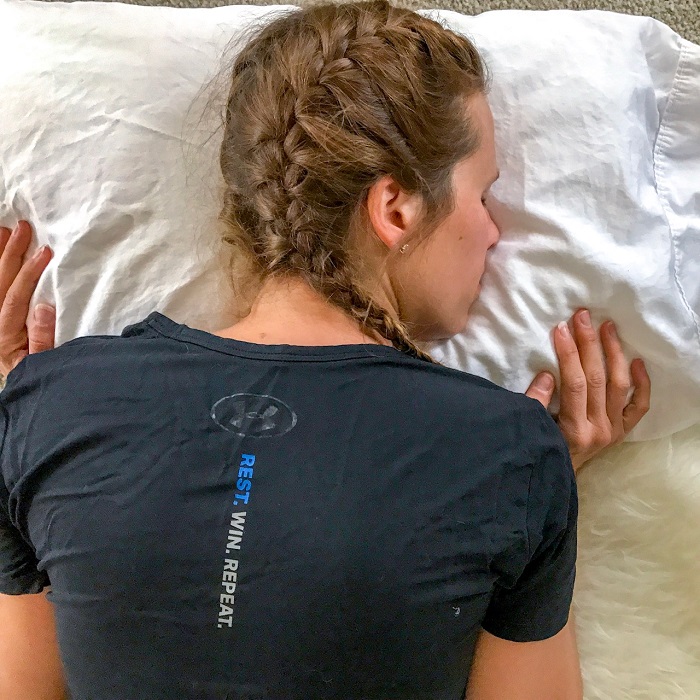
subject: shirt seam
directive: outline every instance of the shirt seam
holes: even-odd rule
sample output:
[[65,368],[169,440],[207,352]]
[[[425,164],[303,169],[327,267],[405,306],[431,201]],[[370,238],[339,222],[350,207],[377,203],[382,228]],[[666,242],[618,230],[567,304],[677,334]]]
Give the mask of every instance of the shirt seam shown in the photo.
[[[525,520],[527,555],[523,570],[531,560],[531,542],[529,520],[531,492],[531,487],[534,474],[535,464],[534,459],[530,465],[530,471],[528,481],[528,493],[526,501]],[[493,519],[495,530],[498,531],[502,518],[503,511],[501,502],[502,482],[504,476],[502,471],[498,487],[498,497],[496,507],[496,512]],[[488,563],[489,570],[491,570],[492,563],[497,554],[494,538],[494,529],[492,529],[489,540],[490,544],[490,557]],[[496,584],[500,582],[500,578],[496,580]]]
[[[248,359],[275,360],[297,362],[336,362],[341,360],[358,359],[397,359],[406,360],[410,362],[414,359],[399,350],[385,346],[377,345],[376,350],[355,351],[351,350],[343,351],[337,351],[333,357],[314,357],[313,355],[293,354],[283,351],[278,353],[261,350],[250,351],[240,348],[216,348],[205,342],[190,335],[189,329],[179,324],[174,333],[179,337],[175,338],[167,331],[158,327],[160,322],[156,317],[144,322],[155,332],[162,337],[180,340],[218,352]],[[314,346],[319,347],[337,348],[339,346]]]

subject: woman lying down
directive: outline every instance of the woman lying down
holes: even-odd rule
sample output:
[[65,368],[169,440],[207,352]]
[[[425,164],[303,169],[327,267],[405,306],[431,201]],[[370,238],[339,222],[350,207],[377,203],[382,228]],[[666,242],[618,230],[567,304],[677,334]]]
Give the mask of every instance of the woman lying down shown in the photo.
[[333,700],[572,700],[583,695],[571,607],[577,548],[577,470],[607,446],[619,443],[649,409],[650,383],[641,359],[628,366],[610,321],[597,332],[583,309],[553,331],[561,374],[561,411],[555,419],[546,411],[555,385],[551,374],[540,373],[523,396],[435,362],[415,344],[462,332],[498,231],[489,214],[487,192],[498,173],[483,62],[472,43],[428,19],[382,1],[313,7],[282,16],[258,31],[234,61],[220,163],[227,188],[220,217],[232,248],[232,284],[247,304],[234,325],[211,334],[179,323],[156,311],[116,336],[83,337],[53,349],[54,324],[27,323],[30,299],[52,254],[44,250],[22,265],[33,231],[26,220],[0,237],[0,353],[7,384],[0,397],[4,426],[0,487],[0,698],[16,700],[222,700],[226,699]]

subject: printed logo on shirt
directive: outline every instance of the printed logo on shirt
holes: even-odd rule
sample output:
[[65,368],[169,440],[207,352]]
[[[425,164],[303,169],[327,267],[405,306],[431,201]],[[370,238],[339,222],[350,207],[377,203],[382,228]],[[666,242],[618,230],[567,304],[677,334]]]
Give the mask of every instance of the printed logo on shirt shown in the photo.
[[239,436],[260,438],[281,436],[290,431],[296,425],[297,417],[293,410],[282,401],[272,396],[242,393],[224,397],[217,401],[212,408],[211,417],[220,427]]
[[[223,591],[219,596],[218,629],[225,627],[231,628],[233,621],[233,608],[235,601],[234,593],[237,585],[239,572],[239,559],[231,556],[241,549],[247,511],[241,511],[235,510],[231,515],[227,539],[221,585]],[[234,495],[233,506],[248,505],[253,474],[253,466],[255,462],[255,454],[242,454],[238,472],[238,479],[236,483],[237,491]]]

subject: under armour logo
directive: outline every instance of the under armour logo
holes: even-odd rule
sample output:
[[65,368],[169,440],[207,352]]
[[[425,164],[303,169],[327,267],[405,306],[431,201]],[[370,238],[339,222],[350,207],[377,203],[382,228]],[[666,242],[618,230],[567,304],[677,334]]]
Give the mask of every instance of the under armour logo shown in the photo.
[[235,409],[239,414],[235,417],[230,419],[230,423],[238,429],[242,429],[245,424],[249,426],[252,422],[257,420],[261,422],[257,429],[260,431],[269,430],[275,427],[276,423],[270,418],[278,412],[277,406],[269,406],[262,414],[254,410],[246,412],[243,403],[240,402],[236,404]]
[[270,437],[281,436],[293,428],[297,419],[296,415],[285,403],[274,397],[265,395],[247,394],[242,393],[224,397],[214,404],[211,415],[213,420],[223,429],[241,436],[256,437]]

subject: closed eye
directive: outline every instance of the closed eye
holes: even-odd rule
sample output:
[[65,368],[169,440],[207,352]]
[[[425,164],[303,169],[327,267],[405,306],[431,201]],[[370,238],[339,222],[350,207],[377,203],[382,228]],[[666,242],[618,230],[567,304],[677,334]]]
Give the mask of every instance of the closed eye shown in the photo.
[[492,179],[486,192],[483,196],[481,200],[482,204],[486,205],[486,199],[490,191],[491,186],[499,179],[500,175],[500,171],[497,171],[497,172],[494,178]]

